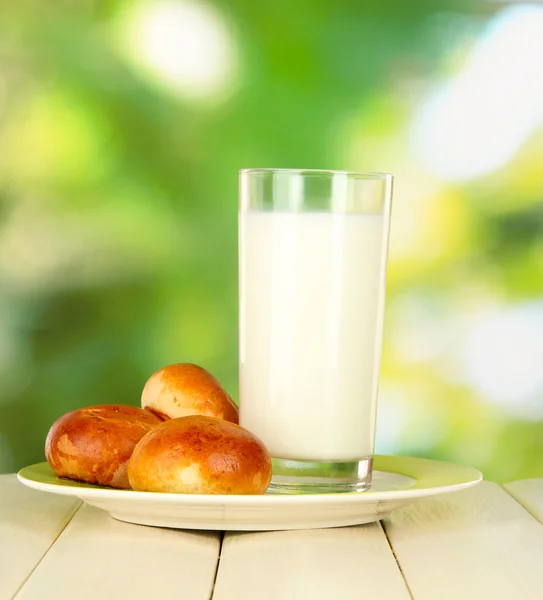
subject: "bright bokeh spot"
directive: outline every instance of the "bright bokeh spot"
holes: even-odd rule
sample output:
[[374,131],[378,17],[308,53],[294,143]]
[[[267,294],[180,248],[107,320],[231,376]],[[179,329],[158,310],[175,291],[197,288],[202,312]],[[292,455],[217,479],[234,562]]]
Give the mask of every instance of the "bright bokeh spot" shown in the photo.
[[541,418],[543,414],[543,371],[541,367],[543,354],[543,303],[537,303],[495,311],[487,311],[475,317],[468,325],[462,356],[464,375],[468,383],[483,397],[502,406],[508,411],[526,418]]
[[543,77],[539,76],[543,46],[543,6],[523,5],[503,9],[490,23],[473,50],[460,74],[439,87],[423,105],[414,120],[412,138],[414,151],[424,166],[430,171],[446,180],[461,181],[480,177],[490,173],[509,161],[543,120]]
[[197,1],[158,0],[137,2],[122,16],[120,37],[124,52],[145,77],[173,92],[190,99],[211,99],[222,95],[230,87],[235,74],[236,54],[231,34],[223,17],[214,6]]

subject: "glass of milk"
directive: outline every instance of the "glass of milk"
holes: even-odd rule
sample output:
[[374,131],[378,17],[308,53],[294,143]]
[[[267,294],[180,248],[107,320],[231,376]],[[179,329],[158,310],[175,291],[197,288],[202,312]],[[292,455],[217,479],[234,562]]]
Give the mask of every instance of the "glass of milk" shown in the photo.
[[270,492],[285,493],[363,491],[369,488],[371,481],[383,322],[387,255],[393,178],[390,174],[288,169],[247,169],[240,172],[239,254],[240,266],[240,424],[261,438],[273,457],[273,476]]

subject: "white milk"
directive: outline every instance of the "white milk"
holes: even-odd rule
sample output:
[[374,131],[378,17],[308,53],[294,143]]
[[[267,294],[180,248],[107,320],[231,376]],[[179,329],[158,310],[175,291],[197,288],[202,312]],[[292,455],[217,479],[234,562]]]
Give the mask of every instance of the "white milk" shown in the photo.
[[309,460],[339,460],[360,459],[373,453],[377,389],[380,357],[386,252],[383,217],[379,215],[309,213],[247,212],[240,215],[241,254],[240,317],[240,423],[261,438],[273,457]]

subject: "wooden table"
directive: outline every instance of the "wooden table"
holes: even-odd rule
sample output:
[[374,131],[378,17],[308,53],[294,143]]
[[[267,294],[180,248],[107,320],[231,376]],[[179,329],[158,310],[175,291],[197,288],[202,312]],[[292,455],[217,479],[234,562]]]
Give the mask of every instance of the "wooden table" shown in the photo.
[[111,600],[164,600],[171,599],[194,600],[357,600],[543,600],[543,479],[519,481],[502,486],[486,482],[465,491],[416,502],[379,523],[339,529],[253,533],[229,533],[170,530],[131,525],[113,520],[108,514],[71,498],[33,491],[17,482],[15,475],[0,475],[0,599]]

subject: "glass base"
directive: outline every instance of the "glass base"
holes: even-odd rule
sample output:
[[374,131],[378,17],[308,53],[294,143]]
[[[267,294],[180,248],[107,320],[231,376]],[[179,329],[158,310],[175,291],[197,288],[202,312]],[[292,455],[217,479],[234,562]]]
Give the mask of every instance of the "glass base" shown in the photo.
[[354,492],[362,492],[367,490],[371,487],[372,465],[373,460],[371,456],[355,461],[336,461],[332,462],[314,461],[304,461],[272,458],[272,480],[268,489],[268,493],[281,494],[304,494]]

